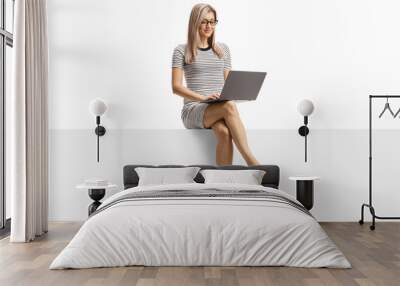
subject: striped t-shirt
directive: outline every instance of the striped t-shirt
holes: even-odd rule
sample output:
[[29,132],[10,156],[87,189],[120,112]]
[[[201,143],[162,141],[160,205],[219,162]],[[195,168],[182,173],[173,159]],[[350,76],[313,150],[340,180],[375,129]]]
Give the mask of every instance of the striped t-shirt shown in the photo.
[[[184,61],[184,56],[186,44],[179,45],[173,50],[172,67],[183,68],[187,87],[191,90],[205,96],[214,93],[221,93],[224,83],[224,69],[231,69],[231,60],[229,48],[225,43],[217,43],[223,50],[224,57],[221,59],[215,54],[211,48],[203,49],[198,48],[198,53],[192,64],[186,64]],[[184,98],[184,103],[193,102],[191,100]]]

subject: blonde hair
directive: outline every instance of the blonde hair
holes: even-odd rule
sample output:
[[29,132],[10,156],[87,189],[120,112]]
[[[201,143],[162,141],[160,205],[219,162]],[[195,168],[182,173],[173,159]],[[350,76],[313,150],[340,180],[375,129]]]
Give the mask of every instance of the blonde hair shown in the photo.
[[[200,3],[195,5],[192,9],[190,16],[188,28],[188,34],[186,47],[185,52],[185,63],[190,64],[192,63],[197,55],[197,48],[200,41],[199,26],[200,28],[201,23],[209,12],[213,12],[215,19],[217,19],[217,14],[215,9],[209,4]],[[213,51],[219,58],[223,58],[223,52],[221,48],[216,45],[215,40],[215,29],[212,34],[208,39],[208,43]]]

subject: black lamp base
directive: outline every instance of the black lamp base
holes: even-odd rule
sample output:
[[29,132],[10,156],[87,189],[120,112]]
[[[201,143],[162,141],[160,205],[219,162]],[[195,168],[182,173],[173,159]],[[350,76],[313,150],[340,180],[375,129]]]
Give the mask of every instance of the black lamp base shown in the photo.
[[106,131],[106,129],[102,126],[100,125],[96,127],[95,130],[95,134],[99,136],[101,136],[105,135]]
[[309,134],[309,129],[308,127],[304,125],[305,126],[301,126],[298,130],[298,132],[301,136],[305,136]]

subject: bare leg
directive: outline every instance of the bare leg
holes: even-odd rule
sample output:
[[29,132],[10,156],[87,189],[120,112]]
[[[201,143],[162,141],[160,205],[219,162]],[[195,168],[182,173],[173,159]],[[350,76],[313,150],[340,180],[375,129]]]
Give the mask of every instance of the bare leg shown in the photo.
[[216,155],[216,164],[221,166],[222,165],[232,165],[233,155],[233,148],[232,137],[229,130],[223,119],[216,122],[211,126],[217,138]]
[[234,102],[230,101],[226,101],[219,103],[211,104],[205,109],[203,121],[205,127],[207,128],[215,123],[219,120],[223,119],[228,127],[233,139],[234,143],[248,165],[259,165],[259,163],[250,150],[247,139],[246,132],[245,128],[241,120],[236,106]]

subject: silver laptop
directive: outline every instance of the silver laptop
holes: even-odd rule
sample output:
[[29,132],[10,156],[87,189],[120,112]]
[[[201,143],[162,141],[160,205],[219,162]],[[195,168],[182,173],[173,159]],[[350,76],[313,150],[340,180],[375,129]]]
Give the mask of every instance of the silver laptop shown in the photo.
[[227,79],[226,79],[222,90],[219,99],[214,99],[204,100],[200,102],[209,103],[218,102],[230,100],[239,100],[241,101],[256,100],[267,73],[263,72],[237,71],[231,70],[228,75]]

